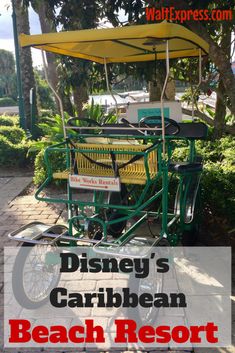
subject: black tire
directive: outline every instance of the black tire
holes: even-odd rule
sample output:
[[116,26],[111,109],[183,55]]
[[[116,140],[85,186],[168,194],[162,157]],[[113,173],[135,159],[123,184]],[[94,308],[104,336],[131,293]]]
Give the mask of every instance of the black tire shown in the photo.
[[[128,203],[127,190],[125,184],[121,184],[121,190],[119,193],[115,192],[110,192],[108,196],[108,202],[111,206],[113,204],[116,205],[127,205]],[[114,238],[116,238],[120,237],[127,224],[127,220],[125,220],[114,224],[112,224],[107,227],[107,231],[109,235],[110,235]],[[110,209],[109,213],[107,213],[107,217],[108,221],[111,221],[120,219],[126,216],[127,215],[121,211],[123,210],[115,209]]]
[[181,242],[183,246],[194,246],[198,243],[200,229],[201,217],[200,211],[201,207],[200,192],[200,188],[199,191],[197,194],[197,198],[196,198],[194,214],[192,223],[191,224],[189,229],[184,229],[182,233],[182,235]]
[[198,227],[195,225],[194,225],[191,230],[184,230],[182,234],[181,242],[183,246],[195,246],[198,240]]
[[[153,307],[151,307],[148,313],[146,309],[144,312],[145,316],[145,318],[142,311],[140,311],[141,307],[142,306],[138,306],[136,309],[134,314],[135,316],[134,318],[136,322],[138,327],[140,327],[143,325],[153,325],[155,322],[157,318],[159,310],[159,308]],[[156,267],[154,266],[152,272],[153,279],[155,288],[151,288],[150,293],[161,293],[163,289],[164,281],[164,274],[162,273],[156,272]],[[129,280],[129,284],[128,287],[135,293],[140,293],[140,288],[142,284],[144,286],[144,290],[146,293],[146,289],[147,285],[151,285],[151,279],[150,281],[149,276],[145,279],[139,279],[139,281],[138,281],[131,276],[130,276]],[[158,247],[169,247],[170,245],[169,241],[165,238],[161,238],[156,242],[155,246]],[[157,275],[158,277],[159,278],[155,279]],[[144,283],[146,280],[146,284]]]
[[[24,308],[32,310],[33,309],[38,309],[49,301],[50,291],[58,285],[60,278],[60,272],[56,273],[56,278],[52,281],[50,289],[49,287],[44,295],[40,298],[33,300],[29,296],[25,289],[24,284],[24,270],[27,258],[29,257],[30,253],[38,244],[23,243],[17,255],[13,266],[12,277],[12,288],[15,298],[20,305]],[[49,273],[49,266],[47,272]],[[55,270],[51,268],[50,271]],[[50,267],[54,265],[49,265]],[[43,246],[45,245],[40,245]]]
[[[109,225],[107,228],[107,233],[116,239],[116,238],[120,237],[127,224],[127,220],[126,220],[113,224]],[[121,218],[126,216],[126,214],[119,213],[118,211],[113,211],[108,217],[108,221],[111,221],[121,219]]]

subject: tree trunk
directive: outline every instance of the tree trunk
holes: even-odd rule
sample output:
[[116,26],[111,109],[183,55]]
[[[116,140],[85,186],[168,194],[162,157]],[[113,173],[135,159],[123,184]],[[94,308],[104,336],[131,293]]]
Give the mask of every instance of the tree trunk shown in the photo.
[[[23,48],[25,49],[20,48],[20,60],[22,80],[23,95],[24,101],[25,112],[26,124],[26,128],[31,129],[31,117],[30,94],[30,89],[36,87],[33,69],[31,50],[30,48]],[[30,30],[28,13],[28,9],[22,6],[22,0],[13,0],[15,5],[15,9],[17,20],[17,27],[18,33],[30,34]],[[35,113],[37,117],[37,107]]]
[[[213,119],[209,116],[207,114],[200,112],[202,111],[195,110],[194,112],[194,116],[199,118],[205,122],[208,125],[212,127],[214,127],[214,119]],[[224,131],[229,134],[234,135],[235,135],[235,125],[225,125]],[[192,110],[186,108],[182,108],[182,110],[183,114],[187,115],[191,117],[192,115]]]
[[[163,86],[161,83],[157,82],[157,85],[156,82],[150,81],[149,84],[149,101],[151,102],[156,101],[160,101],[161,97],[161,94]],[[170,101],[174,101],[175,99],[175,87],[174,80],[169,80],[166,87],[165,95],[165,99]]]
[[[43,1],[34,0],[32,1],[31,2],[32,6],[35,12],[38,14],[42,33],[45,33],[56,32],[56,27],[53,20],[54,19],[54,15],[47,1],[43,0]],[[59,83],[56,67],[56,56],[54,53],[46,52],[46,55],[48,66],[47,68],[49,81],[52,85],[57,92],[58,88],[58,81]],[[55,98],[56,106],[59,113],[60,109],[59,103],[56,97]]]
[[62,100],[63,108],[63,109],[69,116],[74,117],[74,109],[70,99],[70,96],[61,90],[59,88],[59,94]]
[[[219,82],[216,104],[215,117],[214,119],[215,121],[214,137],[219,139],[223,135],[226,123],[225,121],[226,113],[226,103],[225,89],[221,74],[220,73]],[[225,23],[223,24],[222,25],[222,38],[220,46],[224,51],[226,55],[226,59],[230,61],[231,41],[231,33],[226,23]]]
[[230,59],[227,55],[226,51],[215,42],[213,40],[210,36],[208,32],[199,24],[192,24],[191,29],[209,43],[209,55],[211,59],[217,67],[219,71],[221,79],[223,82],[224,88],[228,97],[229,97],[230,103],[229,109],[230,109],[233,115],[235,115],[235,77],[232,70],[231,66]]
[[176,92],[175,87],[175,83],[174,79],[171,79],[171,77],[168,81],[166,88],[166,94],[167,100],[171,101],[175,101],[175,96]]
[[155,83],[157,82],[149,81],[149,101],[151,102],[156,101],[160,101],[161,97],[161,93],[162,87],[159,82]]
[[[208,32],[208,30],[198,21],[186,21],[185,24],[188,28],[198,35],[206,41],[208,42],[209,46],[209,55],[211,59],[217,67],[220,73],[224,86],[227,96],[229,97],[230,103],[229,109],[230,109],[233,115],[235,115],[235,77],[232,70],[230,60],[227,59],[226,54],[223,49],[213,39]],[[168,7],[172,6],[176,9],[180,9],[183,10],[187,9],[191,9],[187,2],[183,0],[168,0],[166,5],[166,0],[161,0],[157,5],[158,6]],[[145,1],[151,6],[156,5],[152,0]]]
[[[163,87],[166,75],[166,67],[165,62],[158,62],[157,64],[156,71],[156,75],[153,74],[153,81],[149,81],[149,101],[160,101]],[[164,96],[165,101],[166,100],[174,101],[175,99],[175,85],[174,80],[170,79],[169,77]]]
[[86,85],[85,86],[84,84],[79,86],[73,87],[73,93],[74,103],[78,117],[81,118],[85,117],[85,112],[83,109],[84,102],[85,103],[87,103],[89,98]]
[[215,138],[219,138],[222,137],[223,133],[224,132],[226,123],[225,122],[226,110],[226,106],[224,103],[224,99],[220,97],[223,96],[224,87],[223,82],[220,77],[218,91],[222,93],[221,94],[217,94],[216,106],[215,110],[214,125],[214,136]]

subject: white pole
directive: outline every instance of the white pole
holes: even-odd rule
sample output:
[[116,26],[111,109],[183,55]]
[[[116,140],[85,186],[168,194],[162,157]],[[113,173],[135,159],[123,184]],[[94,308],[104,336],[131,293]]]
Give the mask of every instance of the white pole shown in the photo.
[[113,94],[112,90],[111,90],[109,82],[108,75],[107,65],[106,58],[104,58],[104,64],[105,72],[106,82],[107,90],[112,97],[115,103],[115,109],[117,118],[118,120],[118,108],[117,101],[114,95]]
[[[201,49],[199,49],[199,77],[198,84],[196,89],[199,87],[202,81],[202,60]],[[194,98],[196,91],[196,90],[195,90],[192,95],[192,120],[194,120]]]
[[62,101],[60,97],[53,86],[52,85],[49,80],[47,71],[47,67],[45,53],[42,49],[41,51],[42,53],[42,57],[44,69],[46,81],[47,81],[48,85],[54,94],[58,101],[59,102],[60,112],[62,120],[63,130],[64,138],[66,138],[65,120],[64,113],[63,105]]
[[163,159],[167,158],[166,157],[166,145],[165,132],[165,128],[164,109],[164,96],[166,89],[169,76],[170,72],[169,57],[169,42],[167,39],[166,44],[166,75],[165,80],[162,91],[161,96],[161,113],[162,127],[162,131],[163,149]]

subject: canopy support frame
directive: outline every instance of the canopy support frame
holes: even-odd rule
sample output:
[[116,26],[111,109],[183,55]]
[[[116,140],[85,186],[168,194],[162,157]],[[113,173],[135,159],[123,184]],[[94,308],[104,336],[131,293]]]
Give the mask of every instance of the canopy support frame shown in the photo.
[[45,52],[44,50],[41,50],[42,56],[43,65],[45,74],[46,82],[47,80],[48,85],[57,99],[59,103],[60,112],[62,121],[63,131],[64,138],[66,138],[67,137],[65,125],[65,119],[63,105],[62,100],[58,93],[57,94],[56,90],[51,83],[48,76],[46,61]]
[[117,101],[110,87],[110,85],[108,76],[107,61],[105,57],[104,59],[104,66],[105,72],[106,84],[108,93],[110,94],[113,99],[115,103],[115,110],[117,118],[118,121],[118,108]]
[[166,158],[166,143],[165,132],[165,128],[164,109],[164,96],[166,89],[168,81],[170,75],[170,71],[169,54],[169,42],[167,39],[166,44],[166,74],[164,83],[163,88],[161,93],[161,97],[160,101],[161,105],[161,113],[162,129],[162,133],[163,151],[163,160],[167,159]]
[[200,48],[199,49],[199,74],[198,83],[193,93],[192,94],[192,120],[194,120],[194,111],[195,113],[194,104],[194,98],[198,88],[199,88],[200,85],[202,81],[202,52]]

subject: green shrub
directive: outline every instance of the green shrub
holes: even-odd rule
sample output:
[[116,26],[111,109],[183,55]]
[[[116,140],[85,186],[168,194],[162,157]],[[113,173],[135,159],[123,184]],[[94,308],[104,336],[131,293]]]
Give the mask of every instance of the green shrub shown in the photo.
[[14,122],[12,120],[5,116],[0,116],[0,126],[13,126],[14,124]]
[[19,126],[19,116],[16,115],[12,116],[7,115],[3,114],[5,115],[0,115],[0,126]]
[[[44,158],[45,149],[42,149],[37,155],[35,159],[34,166],[34,179],[33,179],[35,184],[38,185],[42,184],[46,179],[47,177],[47,173],[46,166]],[[63,153],[57,152],[59,153],[55,153],[51,154],[50,159],[50,165],[52,169],[53,173],[54,172],[62,171],[66,169],[66,160],[65,153]],[[64,182],[59,180],[58,179],[57,184],[60,184]]]
[[224,219],[228,226],[235,224],[235,171],[230,170],[226,172],[220,164],[219,162],[217,163],[206,163],[202,177],[201,183],[202,189],[201,195],[202,197],[202,205],[206,216],[211,216],[212,219],[219,218]]
[[[226,226],[224,227],[228,229],[235,223],[235,140],[233,136],[227,136],[218,140],[212,141],[197,141],[196,146],[198,155],[202,156],[204,163],[204,168],[201,181],[201,205],[204,217],[204,221],[213,223],[217,219]],[[174,160],[178,160],[180,161],[185,160],[187,153],[187,148],[177,148],[174,154]]]
[[12,98],[8,97],[2,97],[4,98],[0,98],[0,107],[16,106],[17,106],[17,102],[15,102]]
[[222,217],[227,223],[229,225],[235,224],[235,139],[231,136],[227,136],[218,140],[204,144],[199,144],[198,148],[204,159],[205,163],[204,172],[202,178],[202,195],[205,209],[209,210],[214,217]]
[[37,155],[35,159],[34,166],[34,178],[33,178],[35,185],[40,185],[46,178],[46,167],[44,161],[44,154],[45,150],[43,148]]
[[13,144],[18,144],[22,142],[26,137],[25,131],[22,129],[16,126],[0,126],[0,135],[4,136]]
[[15,145],[10,142],[5,136],[0,135],[0,166],[15,166],[17,167],[26,165],[27,159],[28,145],[26,144],[19,144]]

